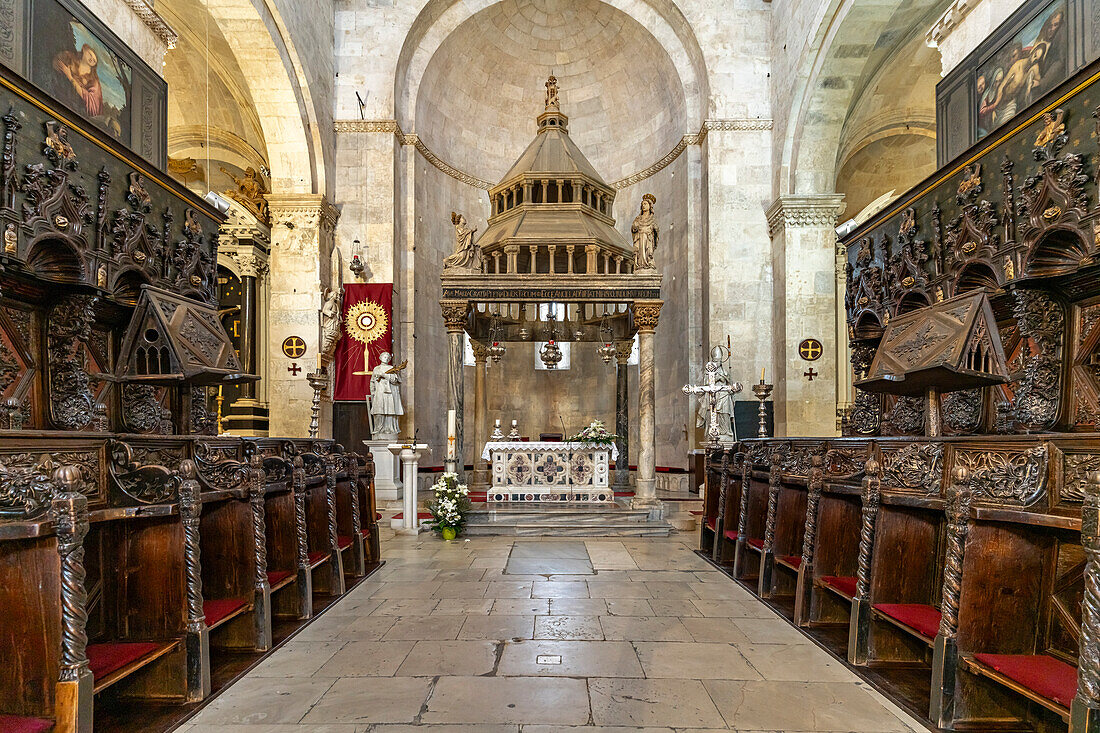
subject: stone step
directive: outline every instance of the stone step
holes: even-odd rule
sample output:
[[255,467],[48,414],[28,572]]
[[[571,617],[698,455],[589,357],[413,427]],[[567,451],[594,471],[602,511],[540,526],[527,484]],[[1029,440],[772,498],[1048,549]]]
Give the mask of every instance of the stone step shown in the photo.
[[582,537],[669,537],[672,529],[666,522],[628,522],[624,523],[584,524],[563,525],[540,523],[501,523],[479,524],[467,523],[463,534],[470,536],[546,536],[561,537],[565,536]]

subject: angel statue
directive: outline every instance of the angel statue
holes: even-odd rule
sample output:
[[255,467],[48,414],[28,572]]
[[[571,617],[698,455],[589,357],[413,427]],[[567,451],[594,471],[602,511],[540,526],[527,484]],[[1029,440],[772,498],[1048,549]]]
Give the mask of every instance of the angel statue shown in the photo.
[[399,423],[398,418],[404,414],[399,385],[401,381],[399,374],[405,367],[405,362],[395,367],[391,364],[392,356],[389,352],[383,352],[380,356],[380,363],[371,371],[370,388],[370,407],[372,438],[377,439],[389,438],[396,439],[399,431]]
[[344,291],[342,287],[326,288],[323,294],[323,303],[320,310],[321,332],[321,343],[320,354],[325,357],[331,358],[335,350],[336,344],[341,335],[341,324],[342,302]]
[[451,220],[455,228],[455,252],[444,259],[444,270],[460,270],[470,272],[482,272],[482,259],[480,248],[474,241],[474,236],[477,230],[468,226],[464,215],[452,211]]
[[656,200],[653,194],[647,193],[642,198],[640,213],[634,220],[631,228],[634,248],[634,272],[656,272],[655,261],[655,254],[658,244],[659,226],[653,210]]

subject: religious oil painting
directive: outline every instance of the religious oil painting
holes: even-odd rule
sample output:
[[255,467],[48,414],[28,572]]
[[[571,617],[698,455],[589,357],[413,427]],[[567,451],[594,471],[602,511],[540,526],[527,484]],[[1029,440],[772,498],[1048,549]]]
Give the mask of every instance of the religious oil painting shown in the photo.
[[978,138],[980,139],[1041,97],[1065,77],[1067,64],[1066,0],[1055,0],[1024,27],[979,68],[976,79],[976,102],[978,106]]
[[54,0],[41,0],[35,3],[33,19],[35,40],[31,65],[32,80],[60,101],[121,142],[130,142],[132,75],[132,68],[123,61],[97,36]]

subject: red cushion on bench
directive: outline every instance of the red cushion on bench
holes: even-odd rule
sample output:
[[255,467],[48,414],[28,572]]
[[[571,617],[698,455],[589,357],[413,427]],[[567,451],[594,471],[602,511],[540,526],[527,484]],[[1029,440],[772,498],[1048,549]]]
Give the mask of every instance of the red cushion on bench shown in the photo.
[[351,537],[347,536],[339,536],[337,541],[338,547],[341,550],[351,546],[353,541]]
[[704,523],[707,528],[713,531],[717,530],[716,529],[716,516],[712,516],[706,518]]
[[759,550],[762,550],[764,546],[764,542],[762,539],[750,538],[745,541],[748,545]]
[[732,541],[736,541],[738,537],[738,534],[736,530],[725,530],[724,533],[725,538]]
[[[427,512],[418,512],[417,517],[419,521],[428,520],[432,518],[431,513]],[[403,519],[403,512],[399,512],[391,518],[397,520],[399,519]]]
[[827,585],[850,597],[854,597],[856,593],[857,580],[855,577],[841,576],[824,576],[820,579]]
[[38,718],[7,715],[0,715],[0,731],[7,733],[45,733],[53,729],[55,723],[51,720]]
[[873,608],[916,631],[927,638],[933,638],[937,636],[941,618],[941,612],[932,606],[924,604],[874,604]]
[[978,653],[973,656],[975,660],[993,669],[1039,695],[1066,707],[1070,706],[1077,690],[1077,668],[1047,655],[1006,655]]
[[102,678],[155,651],[161,646],[156,643],[150,642],[116,642],[108,643],[88,644],[87,649],[87,655],[91,671],[94,679]]
[[329,553],[319,551],[315,552],[310,552],[307,556],[308,561],[311,566],[319,562],[327,557]]
[[246,601],[242,599],[216,599],[214,600],[204,600],[203,605],[203,612],[207,626],[213,626],[246,605]]
[[365,538],[370,536],[370,530],[365,528],[360,530],[360,536]]
[[270,586],[276,586],[284,580],[294,574],[289,571],[269,571],[267,574],[267,578]]
[[383,519],[383,515],[380,513],[376,513],[375,516],[375,521],[380,521]]
[[689,513],[696,516],[702,516],[704,512],[700,510],[690,510]]
[[790,556],[784,556],[781,558],[783,562],[792,567],[796,569],[796,570],[800,568],[802,560],[802,556],[796,556],[792,555]]

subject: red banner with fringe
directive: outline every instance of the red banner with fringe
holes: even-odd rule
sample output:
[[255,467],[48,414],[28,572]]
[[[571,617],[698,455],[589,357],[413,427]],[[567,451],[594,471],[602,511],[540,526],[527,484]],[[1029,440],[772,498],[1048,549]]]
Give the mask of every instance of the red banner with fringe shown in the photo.
[[392,351],[392,305],[393,283],[353,283],[344,285],[344,294],[342,318],[342,338],[338,341],[334,356],[335,374],[333,400],[338,401],[365,401],[369,392],[371,371],[380,363],[380,354]]

